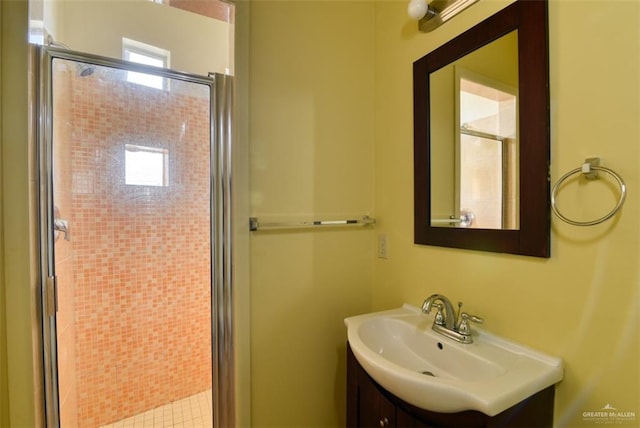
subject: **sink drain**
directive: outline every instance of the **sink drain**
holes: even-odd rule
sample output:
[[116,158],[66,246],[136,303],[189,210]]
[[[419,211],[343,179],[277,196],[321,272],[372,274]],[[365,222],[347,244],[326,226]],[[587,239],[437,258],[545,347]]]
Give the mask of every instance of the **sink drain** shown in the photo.
[[423,371],[420,373],[426,375],[430,376],[435,377],[436,377],[434,373],[430,371],[425,371],[427,370]]

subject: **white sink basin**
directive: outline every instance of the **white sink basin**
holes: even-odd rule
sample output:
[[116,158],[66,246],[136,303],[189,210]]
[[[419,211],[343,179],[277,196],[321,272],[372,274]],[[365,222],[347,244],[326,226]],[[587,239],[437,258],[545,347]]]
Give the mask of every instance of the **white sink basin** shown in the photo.
[[357,360],[371,377],[383,387],[405,401],[418,407],[435,412],[450,413],[474,409],[490,416],[494,416],[532,395],[563,379],[563,364],[561,359],[549,356],[473,327],[474,344],[461,344],[432,330],[433,316],[423,314],[417,307],[406,305],[397,309],[345,318],[350,346]]

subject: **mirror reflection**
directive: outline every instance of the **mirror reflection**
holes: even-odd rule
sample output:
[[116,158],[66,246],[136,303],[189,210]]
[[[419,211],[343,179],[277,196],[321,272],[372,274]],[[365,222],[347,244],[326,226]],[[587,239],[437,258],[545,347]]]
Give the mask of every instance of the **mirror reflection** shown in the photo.
[[415,61],[413,65],[414,153],[414,242],[418,244],[515,254],[549,258],[550,237],[549,168],[549,105],[547,1],[516,0],[508,6]]
[[457,227],[487,229],[519,229],[518,159],[519,155],[518,132],[518,35],[516,30],[430,74],[431,133],[431,227]]

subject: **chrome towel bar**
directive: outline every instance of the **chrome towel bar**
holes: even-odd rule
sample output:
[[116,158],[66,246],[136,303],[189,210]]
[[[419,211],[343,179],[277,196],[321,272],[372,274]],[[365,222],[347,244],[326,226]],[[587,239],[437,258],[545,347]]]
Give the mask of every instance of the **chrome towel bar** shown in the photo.
[[250,217],[249,222],[249,227],[250,231],[283,229],[294,229],[320,227],[364,226],[372,225],[375,224],[375,220],[366,215],[358,219],[322,220],[316,220],[292,222],[260,222],[257,217]]

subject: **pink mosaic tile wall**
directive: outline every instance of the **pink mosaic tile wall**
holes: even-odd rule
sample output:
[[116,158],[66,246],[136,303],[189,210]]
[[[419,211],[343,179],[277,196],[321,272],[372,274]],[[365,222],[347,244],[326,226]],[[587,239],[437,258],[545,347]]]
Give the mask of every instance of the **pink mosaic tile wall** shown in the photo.
[[[99,69],[92,76],[72,78],[71,139],[72,194],[70,219],[74,270],[77,403],[78,427],[93,427],[112,422],[211,388],[211,344],[209,160],[209,98],[187,95],[176,85],[170,92],[124,82],[114,83],[106,71]],[[168,149],[168,187],[125,185],[125,143]]]

